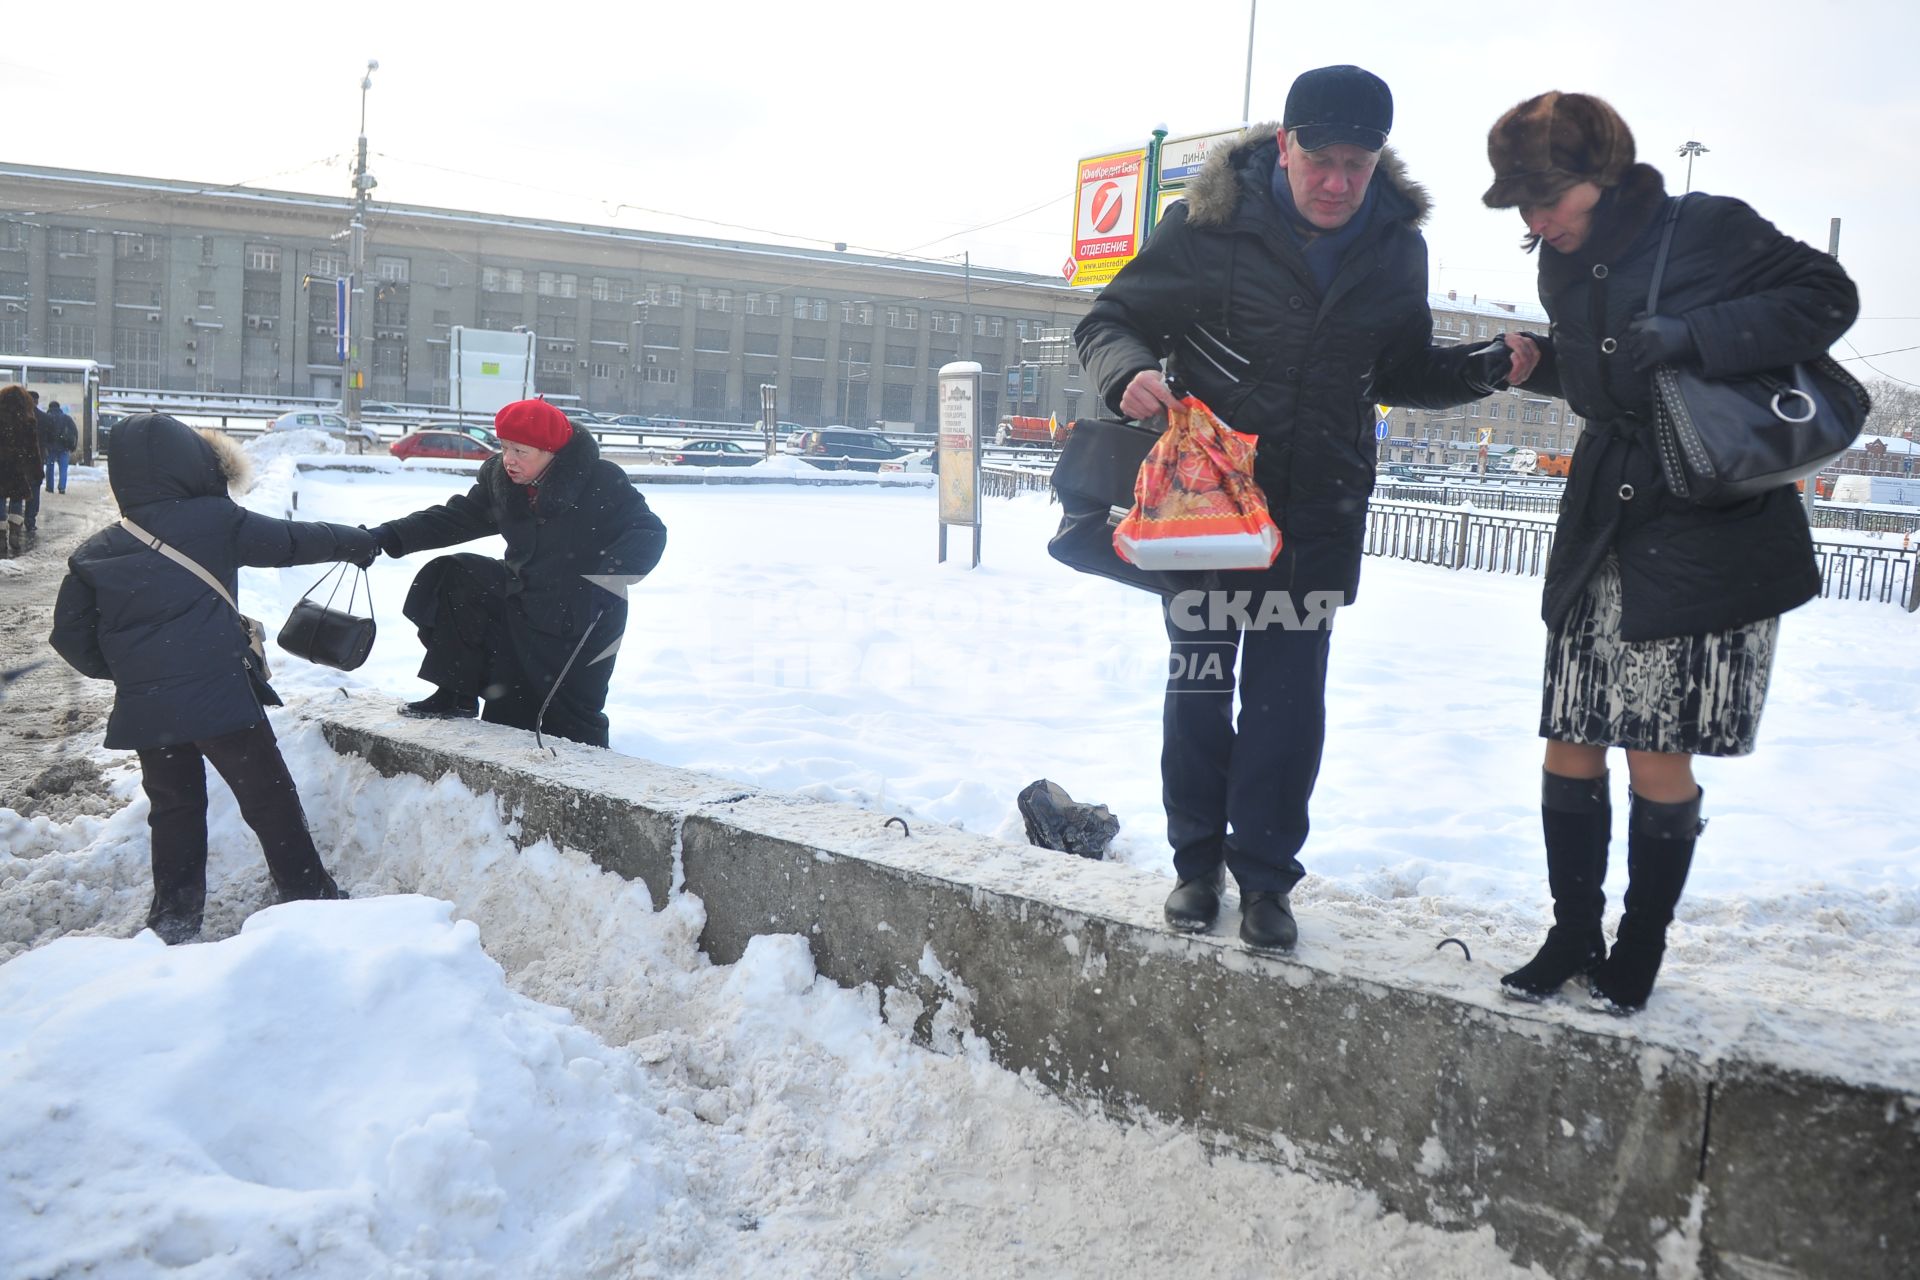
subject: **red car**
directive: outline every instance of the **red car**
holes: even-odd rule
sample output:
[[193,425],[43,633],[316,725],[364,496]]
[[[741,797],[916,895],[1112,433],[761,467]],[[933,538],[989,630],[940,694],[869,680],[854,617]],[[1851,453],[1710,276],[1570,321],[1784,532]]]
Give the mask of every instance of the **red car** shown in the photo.
[[492,445],[463,430],[439,428],[427,428],[409,432],[390,446],[390,453],[399,458],[455,459],[483,461],[499,451],[497,444]]

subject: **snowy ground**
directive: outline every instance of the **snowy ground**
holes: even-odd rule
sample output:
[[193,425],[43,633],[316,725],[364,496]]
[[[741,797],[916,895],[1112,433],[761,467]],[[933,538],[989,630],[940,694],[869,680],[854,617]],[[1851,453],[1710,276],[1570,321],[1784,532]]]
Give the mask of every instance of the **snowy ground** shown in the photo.
[[[994,1067],[964,1038],[925,1052],[884,1022],[875,994],[818,982],[800,939],[760,939],[739,966],[713,968],[697,953],[698,900],[653,912],[644,892],[545,846],[517,855],[490,810],[453,783],[379,778],[286,720],[282,731],[322,848],[357,900],[268,910],[264,870],[224,788],[213,787],[215,944],[169,951],[132,933],[145,906],[145,805],[130,771],[109,775],[124,808],[60,819],[1,811],[0,1002],[0,1205],[0,1274],[148,1275],[156,1262],[198,1275],[1165,1274],[1482,1277],[1505,1273],[1491,1239],[1409,1227],[1361,1194],[1205,1151],[1176,1132],[1085,1117]],[[648,496],[671,528],[667,560],[637,594],[610,709],[618,751],[1018,839],[1017,789],[1046,775],[1123,818],[1117,857],[1165,869],[1156,765],[1163,637],[1152,601],[1057,568],[1040,551],[1053,516],[1041,497],[989,503],[984,567],[935,566],[931,492],[655,486]],[[1883,606],[1831,602],[1789,616],[1759,754],[1700,768],[1712,816],[1661,990],[1636,1028],[1703,1054],[1752,1053],[1912,1090],[1920,1087],[1920,1043],[1904,995],[1920,983],[1920,831],[1908,778],[1920,756],[1920,620]],[[1473,940],[1475,989],[1529,950],[1546,918],[1537,831],[1538,583],[1370,560],[1361,605],[1341,616],[1335,641],[1329,742],[1299,905],[1305,939],[1405,931]],[[417,697],[417,649],[398,607],[420,557],[374,570],[382,637],[372,662],[351,677],[280,660],[287,695]],[[438,499],[461,483],[448,475],[304,476],[299,515],[367,524]],[[243,576],[248,609],[278,619],[319,570]],[[293,471],[282,459],[247,502],[276,515],[289,505]],[[1542,1015],[1581,1021],[1596,1016],[1566,1000]]]

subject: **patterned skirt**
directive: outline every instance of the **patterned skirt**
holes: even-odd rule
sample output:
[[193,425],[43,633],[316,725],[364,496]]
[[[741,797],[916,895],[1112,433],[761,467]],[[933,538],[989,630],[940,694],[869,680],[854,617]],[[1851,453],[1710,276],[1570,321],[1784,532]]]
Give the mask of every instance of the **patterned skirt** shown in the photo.
[[1740,756],[1752,753],[1768,685],[1780,620],[1776,616],[1730,630],[1642,642],[1621,639],[1621,582],[1617,560],[1610,555],[1593,576],[1581,601],[1548,640],[1540,736],[1576,744],[1709,756]]

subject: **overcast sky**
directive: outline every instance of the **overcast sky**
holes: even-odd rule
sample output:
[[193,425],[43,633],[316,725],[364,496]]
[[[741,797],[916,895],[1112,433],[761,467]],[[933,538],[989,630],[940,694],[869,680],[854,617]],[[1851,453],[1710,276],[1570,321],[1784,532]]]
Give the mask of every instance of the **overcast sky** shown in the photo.
[[[866,0],[416,5],[409,0],[314,7],[202,3],[183,9],[109,1],[74,10],[40,3],[9,14],[0,67],[14,109],[0,159],[181,179],[347,194],[365,59],[379,58],[367,120],[379,198],[745,239],[790,238],[930,256],[971,252],[976,263],[1055,274],[1068,253],[1075,159],[1145,140],[1155,125],[1198,133],[1240,122],[1247,56],[1248,0],[986,0],[949,6]],[[1743,197],[1788,233],[1825,247],[1830,217],[1843,219],[1840,256],[1862,288],[1862,319],[1836,354],[1867,354],[1883,373],[1920,384],[1920,254],[1913,245],[1920,146],[1920,4],[1621,0],[1608,5],[1461,5],[1353,0],[1310,6],[1262,0],[1254,49],[1253,117],[1278,118],[1292,76],[1312,66],[1351,60],[1382,74],[1397,97],[1393,142],[1436,199],[1428,231],[1435,289],[1534,303],[1534,261],[1520,253],[1518,216],[1484,209],[1486,129],[1504,108],[1549,87],[1598,93],[1615,103],[1676,192],[1685,181],[1676,147],[1695,138],[1711,149],[1694,167],[1695,188]]]

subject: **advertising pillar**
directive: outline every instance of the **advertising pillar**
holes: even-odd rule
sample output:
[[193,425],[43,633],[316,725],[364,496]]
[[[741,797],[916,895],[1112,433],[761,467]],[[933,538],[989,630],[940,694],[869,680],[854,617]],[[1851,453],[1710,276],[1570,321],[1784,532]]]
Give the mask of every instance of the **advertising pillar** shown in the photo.
[[972,567],[979,567],[981,551],[979,449],[979,388],[982,366],[977,362],[966,361],[947,364],[939,370],[938,465],[939,562],[947,559],[947,532],[949,525],[970,526],[973,533]]

